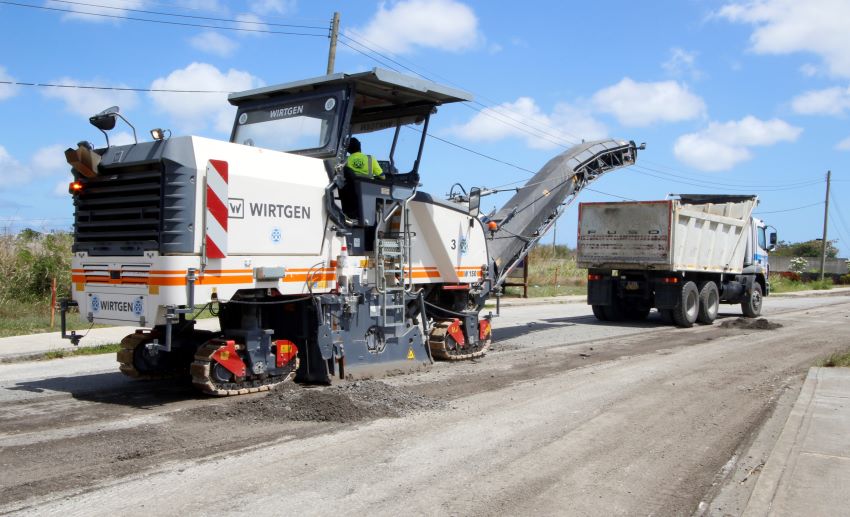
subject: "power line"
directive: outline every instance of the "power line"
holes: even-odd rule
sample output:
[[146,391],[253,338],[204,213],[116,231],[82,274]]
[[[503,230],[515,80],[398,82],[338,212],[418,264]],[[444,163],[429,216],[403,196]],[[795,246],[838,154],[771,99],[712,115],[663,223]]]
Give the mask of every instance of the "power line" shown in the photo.
[[[73,5],[139,13],[202,20],[244,24],[262,26],[269,26],[311,29],[326,30],[328,27],[305,25],[276,23],[261,21],[240,20],[228,18],[222,18],[194,15],[189,15],[139,9],[98,4],[67,0],[53,0],[53,2]],[[88,13],[79,13],[82,14],[90,14]]]
[[646,166],[641,164],[642,169],[673,177],[706,184],[712,186],[716,185],[729,187],[756,188],[763,190],[766,188],[771,190],[780,189],[792,189],[797,187],[809,185],[822,182],[824,180],[808,180],[796,182],[779,184],[773,184],[769,187],[766,187],[762,184],[746,184],[729,181],[718,182],[695,177],[686,176]]
[[[561,129],[553,128],[547,124],[547,128],[572,136],[577,141],[572,141],[563,137],[562,135],[556,135],[543,129],[530,125],[520,118],[514,118],[500,112],[496,112],[504,117],[529,128],[541,134],[556,138],[571,145],[574,145],[585,139],[578,136],[567,133]],[[419,76],[425,79],[430,79],[429,77],[370,47],[350,36],[346,35],[343,36],[373,53],[378,55]],[[469,108],[480,112],[484,109],[490,109],[495,111],[494,106],[488,106],[478,101],[474,100],[469,103],[462,104]],[[415,64],[414,65],[431,75],[459,88],[466,90],[466,88],[451,80]],[[513,113],[520,117],[525,117],[525,115],[501,106],[500,110],[509,113]],[[365,38],[361,38],[372,45],[381,48],[389,53],[389,50]],[[482,95],[476,94],[479,97],[495,105],[496,102]],[[566,148],[570,147],[560,142],[552,142]],[[476,104],[482,108],[482,109],[471,107],[469,104]],[[520,130],[522,129],[501,120],[501,122],[512,126]],[[539,135],[526,132],[534,137]],[[483,114],[489,116],[488,112]]]
[[[850,227],[844,217],[843,212],[839,203],[837,203],[832,192],[831,191],[830,196],[832,203],[829,208],[834,208],[838,216],[837,219],[842,227],[850,234]],[[850,241],[844,240],[850,245]],[[837,220],[834,216],[832,220]]]
[[760,212],[755,213],[755,215],[760,215],[780,213],[795,211],[816,206],[822,205],[825,203],[822,201],[818,202],[793,208],[779,210]]
[[323,34],[283,31],[279,31],[260,29],[253,29],[241,27],[231,27],[216,25],[199,24],[166,20],[161,20],[103,13],[84,12],[71,9],[65,9],[57,7],[43,6],[19,3],[6,0],[0,0],[0,4],[26,8],[69,13],[73,14],[134,21],[179,26],[246,32],[283,35],[298,36],[320,37],[324,38],[328,35]]
[[203,90],[188,90],[166,89],[139,88],[133,87],[121,87],[86,85],[61,84],[57,83],[41,83],[14,81],[0,80],[0,84],[34,87],[45,87],[75,89],[103,90],[120,91],[145,92],[191,93],[195,94],[202,93],[227,94],[234,93],[229,91]]
[[[715,184],[711,183],[697,183],[694,181],[690,181],[660,176],[651,172],[641,165],[634,165],[635,170],[640,174],[663,180],[697,187],[705,189],[714,189],[732,192],[741,192],[745,190],[744,188],[730,187],[720,183]],[[769,192],[787,190],[794,190],[811,185],[816,185],[823,182],[820,180],[813,180],[805,184],[774,188],[770,187],[753,187],[760,190]]]
[[624,200],[629,201],[635,201],[637,200],[631,198],[625,197],[618,195],[600,191],[589,187],[584,187],[584,190],[588,190],[594,192],[604,195]]

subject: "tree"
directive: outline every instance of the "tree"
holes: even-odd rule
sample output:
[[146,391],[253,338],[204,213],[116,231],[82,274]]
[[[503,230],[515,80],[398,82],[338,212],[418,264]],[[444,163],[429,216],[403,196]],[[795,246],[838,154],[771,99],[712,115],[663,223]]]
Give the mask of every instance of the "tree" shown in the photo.
[[[822,252],[822,239],[814,239],[807,241],[794,243],[790,243],[785,241],[779,241],[776,248],[772,253],[773,256],[790,257],[820,257]],[[827,244],[826,253],[827,258],[836,258],[838,254],[838,249],[835,245],[836,240],[829,240]]]

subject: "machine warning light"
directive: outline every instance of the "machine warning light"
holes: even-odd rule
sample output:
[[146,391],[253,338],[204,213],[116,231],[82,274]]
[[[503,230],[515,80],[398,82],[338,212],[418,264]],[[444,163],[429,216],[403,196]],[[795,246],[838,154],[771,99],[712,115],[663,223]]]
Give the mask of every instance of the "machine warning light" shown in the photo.
[[83,184],[79,181],[74,181],[69,184],[69,193],[73,195],[81,192],[83,188]]

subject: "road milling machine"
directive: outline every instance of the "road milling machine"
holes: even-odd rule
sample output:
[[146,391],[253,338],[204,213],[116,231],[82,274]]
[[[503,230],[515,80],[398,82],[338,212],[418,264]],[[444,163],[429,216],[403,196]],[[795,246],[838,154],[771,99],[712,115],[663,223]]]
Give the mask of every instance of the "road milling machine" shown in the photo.
[[[352,74],[341,73],[229,95],[237,111],[229,143],[193,136],[167,137],[168,131],[152,130],[153,141],[109,146],[107,131],[123,116],[113,107],[89,119],[107,136],[107,148],[94,149],[87,141],[65,152],[75,178],[70,187],[75,207],[72,299],[62,302],[63,335],[76,343],[82,336],[65,330],[65,312],[76,305],[81,317],[92,323],[139,326],[139,330],[123,339],[118,356],[121,371],[132,377],[149,379],[190,373],[194,386],[211,395],[232,395],[263,391],[293,376],[300,382],[327,383],[336,378],[365,378],[428,367],[434,360],[463,360],[483,356],[492,339],[491,316],[480,316],[487,298],[500,294],[503,281],[581,190],[603,173],[635,162],[637,149],[633,142],[610,140],[582,143],[549,161],[499,212],[479,215],[480,196],[491,192],[477,187],[445,201],[420,191],[420,166],[430,118],[440,105],[472,100],[468,93],[382,69]],[[385,131],[388,149],[366,149],[386,154],[383,179],[356,175],[347,167],[346,148],[353,135]],[[209,307],[220,323],[220,332],[195,329],[197,307]],[[414,135],[409,170],[404,170],[396,152],[401,130]]]

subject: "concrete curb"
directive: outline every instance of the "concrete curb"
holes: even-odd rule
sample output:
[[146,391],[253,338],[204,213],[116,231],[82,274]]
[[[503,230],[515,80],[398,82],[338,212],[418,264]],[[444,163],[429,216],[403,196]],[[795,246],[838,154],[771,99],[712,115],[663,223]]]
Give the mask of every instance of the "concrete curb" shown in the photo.
[[[586,295],[564,295],[566,296],[531,298],[503,298],[500,303],[501,307],[520,306],[527,306],[547,304],[586,303]],[[496,304],[495,300],[490,300],[484,304],[486,308],[495,308]]]
[[771,294],[770,297],[800,297],[823,296],[837,296],[850,295],[850,287],[843,287],[839,288],[835,288],[828,290],[811,290],[792,292]]
[[[69,341],[61,338],[61,332],[52,332],[0,338],[0,361],[7,361],[17,359],[24,359],[49,352],[61,350],[65,351],[108,344],[119,343],[123,337],[134,332],[139,327],[127,326],[93,328],[87,332],[83,330],[77,333],[85,336],[75,348]],[[207,319],[198,320],[197,329],[214,330],[218,328],[218,321],[215,317]]]
[[796,402],[755,486],[742,516],[749,517],[776,515],[834,515],[842,513],[850,506],[850,496],[846,489],[850,476],[850,401],[850,369],[813,367],[809,372]]

